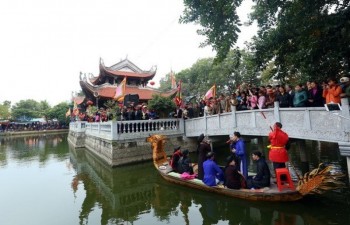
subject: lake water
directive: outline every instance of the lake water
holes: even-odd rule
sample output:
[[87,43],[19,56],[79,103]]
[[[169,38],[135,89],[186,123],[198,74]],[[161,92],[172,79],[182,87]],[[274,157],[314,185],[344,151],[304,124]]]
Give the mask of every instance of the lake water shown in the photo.
[[[298,202],[282,203],[275,203],[253,202],[228,198],[227,197],[179,186],[164,181],[156,172],[151,162],[125,166],[117,168],[110,168],[84,149],[74,150],[69,148],[66,135],[50,135],[38,137],[6,138],[0,136],[0,225],[35,225],[122,224],[173,224],[177,225],[188,224],[194,225],[200,224],[281,225],[350,225],[349,197],[348,190],[329,194],[323,197],[310,196]],[[334,165],[336,170],[346,172],[346,166],[345,159],[339,155],[339,151],[330,143],[309,142],[303,143],[293,143],[290,153],[293,162],[298,172],[306,165],[311,168],[316,167],[320,161]],[[266,141],[260,142],[253,140],[247,143],[247,150],[263,149]],[[226,156],[226,148],[216,148],[218,159],[221,163]],[[298,150],[299,145],[303,146],[307,151]],[[250,161],[249,169],[253,169],[253,165]]]

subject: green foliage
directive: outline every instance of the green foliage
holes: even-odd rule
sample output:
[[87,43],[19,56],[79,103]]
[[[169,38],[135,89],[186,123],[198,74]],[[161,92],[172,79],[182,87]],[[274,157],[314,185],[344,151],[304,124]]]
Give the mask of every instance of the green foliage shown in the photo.
[[48,110],[47,115],[47,119],[49,120],[56,119],[62,124],[69,124],[70,120],[70,117],[66,117],[66,113],[69,108],[69,104],[65,102],[63,102],[56,105],[50,109]]
[[11,114],[10,110],[11,104],[11,102],[9,101],[4,101],[3,104],[0,104],[0,120],[5,120],[10,118]]
[[[281,0],[252,0],[256,3],[251,14],[251,22],[257,21],[259,27],[258,36],[254,38],[253,42],[250,47],[250,51],[254,54],[254,61],[257,69],[264,70],[271,62],[275,65],[268,76],[282,81],[290,81],[294,80],[303,81],[314,79],[320,81],[330,76],[345,75],[350,76],[350,0],[337,1],[333,0],[295,0],[291,1]],[[215,63],[224,61],[232,47],[236,43],[239,31],[240,22],[235,9],[241,4],[242,0],[184,0],[185,9],[180,19],[180,23],[199,23],[203,28],[197,32],[205,36],[206,40],[202,45],[211,45],[217,53]],[[252,73],[252,78],[256,77]]]
[[165,92],[171,90],[171,73],[169,73],[164,76],[166,77],[161,78],[160,81],[160,85],[159,89],[161,92]]
[[153,95],[151,100],[148,101],[148,105],[149,109],[151,109],[155,110],[158,115],[160,115],[161,119],[162,118],[168,117],[166,116],[176,108],[175,104],[170,98],[161,96],[162,95]]
[[217,53],[215,62],[220,62],[225,59],[232,46],[236,43],[238,37],[240,22],[239,18],[236,12],[236,8],[241,4],[242,0],[184,0],[185,9],[182,16],[180,18],[180,23],[192,23],[192,22],[200,24],[203,28],[197,31],[197,33],[206,37],[205,42],[200,44],[203,46],[211,45]]
[[116,108],[120,108],[119,107],[116,101],[112,100],[107,100],[104,104],[105,107],[108,108],[112,109]]
[[117,102],[113,100],[108,100],[105,104],[104,102],[104,106],[108,109],[108,113],[111,113],[113,115],[113,119],[116,119],[116,114],[117,116],[120,112],[120,108]]
[[[182,80],[182,96],[196,96],[197,99],[202,98],[209,88],[216,84],[217,86],[217,94],[224,93],[231,93],[235,91],[238,85],[245,81],[254,84],[259,84],[259,80],[257,78],[256,68],[254,58],[252,54],[246,51],[237,49],[230,51],[225,59],[220,63],[214,64],[213,59],[211,58],[200,59],[190,68],[183,70],[176,74],[176,80]],[[162,82],[161,87],[162,89]]]
[[36,101],[32,99],[27,99],[29,100],[22,100],[17,103],[14,106],[13,105],[11,110],[12,114],[12,118],[16,120],[29,120],[33,118],[37,118],[41,116],[42,110],[41,104]]
[[253,50],[256,51],[256,62],[264,68],[273,60],[276,67],[276,78],[282,80],[296,80],[303,81],[314,79],[319,81],[331,76],[337,76],[342,70],[349,75],[350,37],[350,6],[349,1],[319,0],[301,1],[303,0],[287,1],[258,1],[251,18],[258,21],[259,29],[258,36],[255,40],[253,46]]

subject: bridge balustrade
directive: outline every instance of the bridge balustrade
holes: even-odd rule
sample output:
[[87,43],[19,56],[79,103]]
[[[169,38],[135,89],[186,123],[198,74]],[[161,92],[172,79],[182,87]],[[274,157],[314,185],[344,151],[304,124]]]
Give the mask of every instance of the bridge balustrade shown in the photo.
[[183,120],[175,119],[158,119],[156,120],[144,120],[122,121],[114,121],[102,122],[86,123],[86,134],[105,139],[110,140],[128,140],[140,138],[145,138],[152,134],[178,135],[184,135],[184,124]]
[[350,127],[349,104],[347,99],[342,99],[342,106],[343,110],[336,113],[327,111],[322,107],[279,108],[278,102],[275,102],[275,107],[270,109],[254,110],[236,111],[234,107],[232,112],[186,120],[185,125],[185,135],[188,137],[196,137],[203,133],[209,136],[230,135],[235,131],[239,131],[242,135],[261,136],[266,136],[270,131],[270,127],[276,122],[281,122],[285,131],[293,138],[334,142],[350,142],[350,134],[349,136]]

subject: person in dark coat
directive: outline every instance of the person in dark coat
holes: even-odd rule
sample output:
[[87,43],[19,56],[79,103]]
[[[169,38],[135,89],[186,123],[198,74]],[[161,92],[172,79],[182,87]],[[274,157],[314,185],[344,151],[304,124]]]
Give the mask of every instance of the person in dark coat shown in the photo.
[[225,167],[224,174],[225,180],[224,184],[227,188],[234,189],[238,189],[242,188],[241,185],[241,178],[242,176],[237,169],[238,161],[237,157],[236,157],[232,155],[228,157],[227,162],[227,166]]
[[142,113],[141,106],[136,106],[136,109],[134,113],[135,115],[135,120],[141,120],[142,118]]
[[179,147],[175,147],[174,150],[170,163],[170,164],[172,168],[175,172],[178,172],[178,162],[182,156],[182,154],[181,149],[180,151],[181,146],[177,146]]
[[313,107],[323,107],[324,105],[324,100],[323,95],[322,97],[323,91],[321,87],[320,87],[316,81],[312,81],[310,84],[311,89],[309,90],[308,91],[308,106]]
[[175,109],[174,117],[177,118],[182,118],[183,111],[182,110],[179,105],[178,107],[177,105],[176,111]]
[[285,91],[285,87],[281,86],[279,88],[279,95],[278,93],[276,97],[276,101],[280,102],[279,103],[279,106],[282,108],[287,108],[292,106],[292,102],[290,94]]
[[197,178],[201,180],[203,180],[204,176],[203,163],[206,159],[206,157],[207,153],[211,152],[211,148],[210,143],[208,139],[209,138],[202,136],[204,137],[199,145],[198,152],[198,174]]
[[270,171],[267,164],[265,160],[262,156],[262,154],[260,151],[256,151],[252,153],[252,159],[256,162],[257,170],[257,174],[254,176],[252,177],[251,175],[248,179],[248,187],[258,189],[271,186],[270,185]]
[[190,174],[193,174],[193,169],[192,167],[190,158],[188,157],[189,153],[189,152],[186,148],[182,153],[182,157],[179,159],[177,167],[177,171],[180,173],[182,173],[186,172]]

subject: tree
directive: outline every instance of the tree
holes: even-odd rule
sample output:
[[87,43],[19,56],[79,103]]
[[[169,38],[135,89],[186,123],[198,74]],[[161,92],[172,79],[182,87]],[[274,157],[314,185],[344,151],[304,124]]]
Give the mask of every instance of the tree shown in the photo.
[[9,119],[11,115],[10,109],[11,107],[11,102],[9,101],[4,101],[3,104],[0,104],[0,120],[2,120]]
[[47,121],[48,117],[48,114],[51,109],[51,107],[47,101],[45,99],[44,101],[40,101],[39,104],[39,117],[44,117]]
[[211,58],[200,59],[189,68],[183,70],[176,74],[176,80],[182,80],[182,92],[183,96],[194,96],[198,99],[201,99],[208,90],[215,83],[217,87],[217,93],[231,93],[236,91],[238,85],[242,83],[243,81],[255,84],[259,84],[260,81],[257,78],[256,67],[253,54],[244,50],[235,49],[230,51],[227,56],[222,62],[214,64],[214,60]]
[[257,19],[260,28],[258,37],[255,45],[256,47],[258,63],[265,66],[272,58],[277,68],[277,76],[282,79],[286,77],[299,77],[305,80],[312,79],[321,80],[331,76],[335,76],[344,70],[349,75],[350,37],[350,5],[349,1],[320,0],[314,0],[306,1],[297,0],[293,1],[274,1],[275,5],[270,1],[259,1],[252,16],[253,19]]
[[68,117],[66,117],[66,113],[69,108],[69,104],[65,102],[62,102],[49,109],[49,110],[47,113],[47,119],[52,120],[52,119],[56,119],[58,120],[60,124],[69,124],[70,120],[70,118]]
[[171,90],[171,73],[169,73],[165,75],[166,76],[160,79],[160,84],[159,91],[164,92]]
[[173,111],[175,108],[175,103],[168,97],[164,97],[160,95],[153,95],[151,100],[148,101],[148,105],[149,109],[153,109],[154,110],[158,113],[161,118],[166,118],[169,113]]
[[12,115],[13,119],[20,120],[29,120],[33,118],[37,118],[41,116],[40,112],[41,112],[40,104],[36,101],[32,99],[27,99],[29,100],[22,100],[17,103],[13,106],[12,107],[11,112],[12,110]]
[[[295,79],[301,81],[312,79],[321,80],[331,76],[335,76],[342,72],[346,75],[350,75],[350,67],[349,63],[350,51],[350,0],[337,1],[331,0],[295,0],[291,1],[279,0],[253,0],[256,4],[251,15],[251,22],[257,21],[259,27],[258,36],[254,39],[250,49],[255,55],[255,63],[259,70],[265,69],[272,61],[275,65],[276,73],[272,76],[282,81]],[[193,22],[198,23],[204,28],[197,33],[207,36],[205,44],[210,44],[217,52],[216,61],[222,61],[236,42],[240,24],[235,10],[241,4],[242,0],[209,0],[205,1],[193,0],[184,0],[185,9],[179,22],[186,23]]]
[[207,0],[203,1],[197,0],[184,0],[185,9],[182,16],[180,18],[180,23],[199,23],[203,28],[197,31],[197,33],[206,37],[206,40],[199,46],[204,46],[211,45],[216,52],[217,52],[216,61],[220,62],[225,59],[228,53],[237,41],[238,37],[240,22],[239,18],[236,12],[236,8],[241,4],[242,0]]

